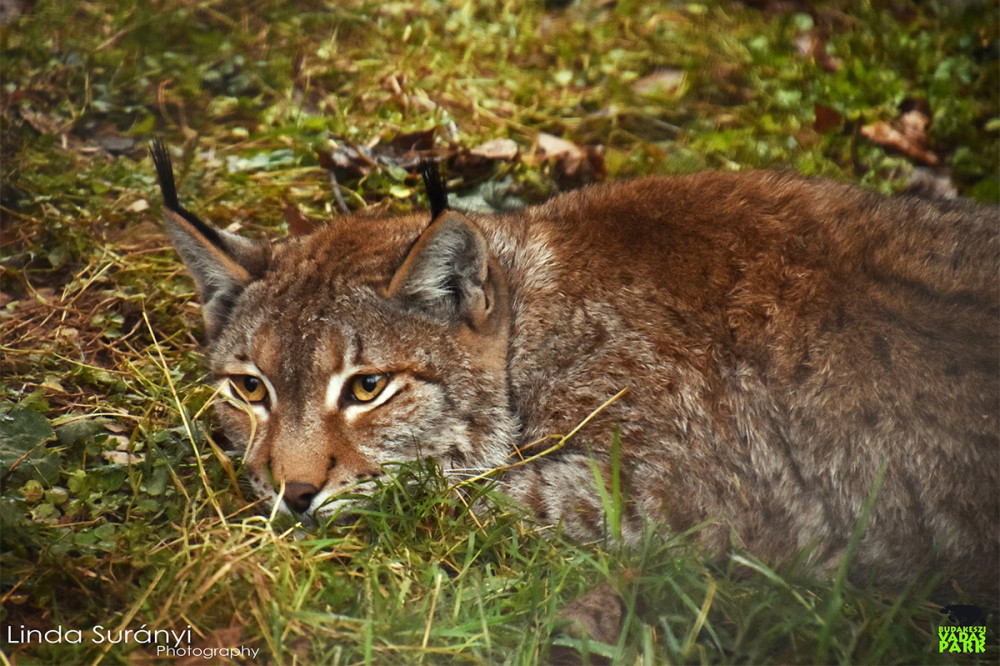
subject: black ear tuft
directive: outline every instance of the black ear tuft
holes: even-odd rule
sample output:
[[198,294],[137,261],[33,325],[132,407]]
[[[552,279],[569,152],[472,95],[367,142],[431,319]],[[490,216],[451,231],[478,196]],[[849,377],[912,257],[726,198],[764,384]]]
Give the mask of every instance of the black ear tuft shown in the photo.
[[270,245],[265,241],[252,241],[203,222],[179,203],[170,157],[164,144],[158,138],[151,141],[150,148],[164,202],[163,211],[165,226],[175,248],[194,278],[203,304],[203,314],[209,339],[213,338],[222,328],[236,299],[248,283],[264,274],[270,263]]
[[150,143],[150,152],[156,170],[165,208],[179,215],[192,225],[211,242],[218,247],[223,248],[224,244],[216,230],[180,205],[174,179],[171,160],[168,150],[160,138],[156,137]]
[[431,160],[423,160],[419,166],[419,170],[425,186],[431,209],[431,217],[432,221],[437,218],[440,214],[449,208],[447,191],[439,171],[437,163]]
[[181,208],[177,195],[170,156],[160,137],[155,137],[150,143],[150,152],[156,171],[165,207],[178,213]]

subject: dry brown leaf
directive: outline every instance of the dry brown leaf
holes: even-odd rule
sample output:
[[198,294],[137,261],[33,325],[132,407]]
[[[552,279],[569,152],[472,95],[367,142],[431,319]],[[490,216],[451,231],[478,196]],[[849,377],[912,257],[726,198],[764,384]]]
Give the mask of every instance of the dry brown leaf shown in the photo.
[[913,159],[929,165],[936,165],[939,161],[936,155],[925,147],[927,122],[926,117],[922,118],[920,111],[911,111],[904,114],[892,125],[883,121],[863,126],[860,133],[873,142],[896,150]]
[[540,132],[536,137],[535,154],[538,160],[554,159],[563,160],[581,160],[584,155],[583,151],[574,143],[544,132]]
[[547,133],[541,132],[536,138],[534,150],[534,162],[539,163],[551,160],[555,161],[561,168],[562,174],[570,180],[601,180],[606,173],[602,146],[590,146],[586,148],[582,148],[571,142]]
[[427,130],[398,135],[387,141],[376,138],[368,147],[349,141],[340,142],[332,151],[317,151],[319,164],[329,170],[342,173],[349,177],[355,176],[362,177],[367,175],[376,167],[399,167],[412,171],[424,160],[447,151],[435,151],[434,146],[435,127]]
[[632,85],[633,92],[639,95],[663,97],[678,97],[684,90],[686,79],[685,71],[675,68],[665,68],[652,73],[635,81]]
[[66,120],[59,118],[51,117],[43,113],[36,111],[29,106],[25,105],[18,110],[22,118],[33,128],[41,134],[50,135],[60,134],[67,125]]
[[298,206],[292,203],[286,203],[283,209],[283,216],[289,226],[289,234],[292,236],[302,236],[307,235],[316,229],[317,224],[303,214]]
[[115,451],[102,451],[102,457],[113,465],[122,466],[126,466],[143,462],[145,458],[142,454],[131,454],[126,451],[113,450]]
[[824,70],[830,72],[835,72],[841,70],[841,64],[839,60],[827,52],[828,36],[820,30],[809,30],[796,35],[794,41],[797,50],[801,55],[811,58]]
[[813,124],[813,128],[816,132],[823,133],[831,129],[837,129],[842,125],[843,121],[841,114],[831,108],[821,104],[815,104],[814,107],[815,120]]
[[485,159],[502,160],[515,160],[519,153],[519,146],[513,140],[504,138],[490,140],[470,150],[471,155]]
[[920,98],[909,98],[900,103],[900,116],[890,124],[882,121],[862,127],[861,134],[873,142],[898,151],[911,158],[932,166],[939,163],[937,155],[927,148],[927,135],[931,120],[931,110],[926,101]]

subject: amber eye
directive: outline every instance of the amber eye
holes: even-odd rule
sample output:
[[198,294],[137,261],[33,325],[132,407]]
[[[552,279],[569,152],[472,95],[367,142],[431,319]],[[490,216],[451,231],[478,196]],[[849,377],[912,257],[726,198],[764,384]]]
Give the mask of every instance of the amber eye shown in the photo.
[[383,374],[362,374],[352,378],[349,385],[349,397],[353,400],[359,402],[369,402],[375,399],[384,389],[388,382],[388,376]]
[[253,375],[238,375],[230,378],[230,383],[234,390],[235,394],[248,403],[259,403],[265,401],[268,396],[268,391],[266,385],[260,378]]

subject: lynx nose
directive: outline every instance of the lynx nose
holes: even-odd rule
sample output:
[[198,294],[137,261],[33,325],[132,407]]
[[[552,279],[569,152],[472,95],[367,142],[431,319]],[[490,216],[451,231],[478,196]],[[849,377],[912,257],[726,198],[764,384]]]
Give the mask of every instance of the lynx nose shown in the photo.
[[285,503],[295,512],[302,513],[308,510],[314,498],[320,489],[313,485],[313,484],[293,481],[285,483],[284,499]]

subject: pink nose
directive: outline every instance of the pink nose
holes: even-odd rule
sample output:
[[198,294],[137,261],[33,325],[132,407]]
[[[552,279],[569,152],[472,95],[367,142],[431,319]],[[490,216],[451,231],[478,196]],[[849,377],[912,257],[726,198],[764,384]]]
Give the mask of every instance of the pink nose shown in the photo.
[[296,512],[302,513],[308,510],[319,489],[311,483],[293,482],[285,483],[284,500],[287,506]]

